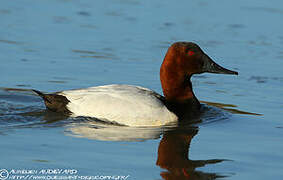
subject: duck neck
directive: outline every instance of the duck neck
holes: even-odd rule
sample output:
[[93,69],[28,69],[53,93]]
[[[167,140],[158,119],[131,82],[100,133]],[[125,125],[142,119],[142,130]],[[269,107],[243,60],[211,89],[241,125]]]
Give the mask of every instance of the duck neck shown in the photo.
[[191,75],[186,74],[185,72],[181,70],[183,68],[177,68],[176,66],[170,67],[170,64],[163,63],[160,70],[160,75],[163,92],[164,95],[167,103],[172,111],[179,111],[180,114],[184,114],[182,113],[188,111],[191,109],[195,110],[199,110],[200,106],[200,104],[193,92],[191,80],[190,81]]

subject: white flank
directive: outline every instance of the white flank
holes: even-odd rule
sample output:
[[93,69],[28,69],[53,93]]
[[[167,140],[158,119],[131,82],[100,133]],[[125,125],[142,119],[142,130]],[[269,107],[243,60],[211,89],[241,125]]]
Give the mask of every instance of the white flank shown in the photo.
[[177,122],[177,116],[166,108],[162,101],[157,98],[161,96],[153,91],[149,89],[137,86],[123,85],[107,85],[105,86],[99,86],[83,89],[63,91],[64,92],[57,93],[64,96],[71,102],[66,106],[73,114],[73,116],[81,116],[94,117],[102,120],[114,122],[130,126],[156,126],[165,125],[173,122]]

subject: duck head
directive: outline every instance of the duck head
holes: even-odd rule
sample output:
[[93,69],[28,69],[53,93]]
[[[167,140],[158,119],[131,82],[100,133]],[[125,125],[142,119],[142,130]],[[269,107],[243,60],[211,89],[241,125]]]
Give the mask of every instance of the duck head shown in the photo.
[[196,99],[192,90],[192,86],[190,81],[190,77],[194,74],[198,74],[207,72],[211,73],[226,74],[236,75],[239,73],[222,67],[213,61],[209,56],[205,54],[197,44],[190,42],[176,42],[170,46],[166,54],[160,70],[160,76],[163,92],[166,99],[170,101],[181,102],[190,99],[194,98]]

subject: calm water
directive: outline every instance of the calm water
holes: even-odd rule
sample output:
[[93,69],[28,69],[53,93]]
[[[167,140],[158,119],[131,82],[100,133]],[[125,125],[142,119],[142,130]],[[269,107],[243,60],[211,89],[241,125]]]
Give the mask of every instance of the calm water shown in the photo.
[[[111,176],[127,176],[127,179],[139,180],[150,179],[260,179],[283,179],[283,124],[282,119],[283,111],[283,77],[282,73],[283,63],[283,4],[282,0],[262,1],[241,1],[222,0],[215,2],[206,0],[198,1],[157,1],[117,0],[102,1],[50,0],[46,1],[30,0],[2,0],[0,8],[0,137],[0,172],[3,177],[7,174],[2,170],[16,170],[69,169],[75,170],[75,175],[86,176],[97,176],[101,179]],[[83,118],[68,118],[45,111],[41,99],[28,90],[36,89],[48,92],[115,83],[139,85],[149,88],[161,93],[159,78],[159,68],[168,46],[175,41],[195,41],[218,63],[228,68],[239,71],[239,76],[231,76],[204,74],[193,77],[196,96],[207,104],[205,112],[200,119],[200,123],[183,127],[141,128],[119,127]]]

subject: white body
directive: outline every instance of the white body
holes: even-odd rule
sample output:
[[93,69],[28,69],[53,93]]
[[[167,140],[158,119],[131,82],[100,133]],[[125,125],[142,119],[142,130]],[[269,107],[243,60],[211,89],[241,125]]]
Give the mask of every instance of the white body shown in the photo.
[[167,109],[167,108],[159,98],[162,96],[153,91],[143,87],[126,85],[107,85],[105,86],[100,86],[83,89],[63,91],[57,94],[67,97],[66,98],[70,101],[67,106],[68,110],[71,111],[73,116],[81,116],[94,117],[103,120],[117,123],[130,126],[156,126],[165,125],[170,123],[177,122],[177,116],[173,113]]

